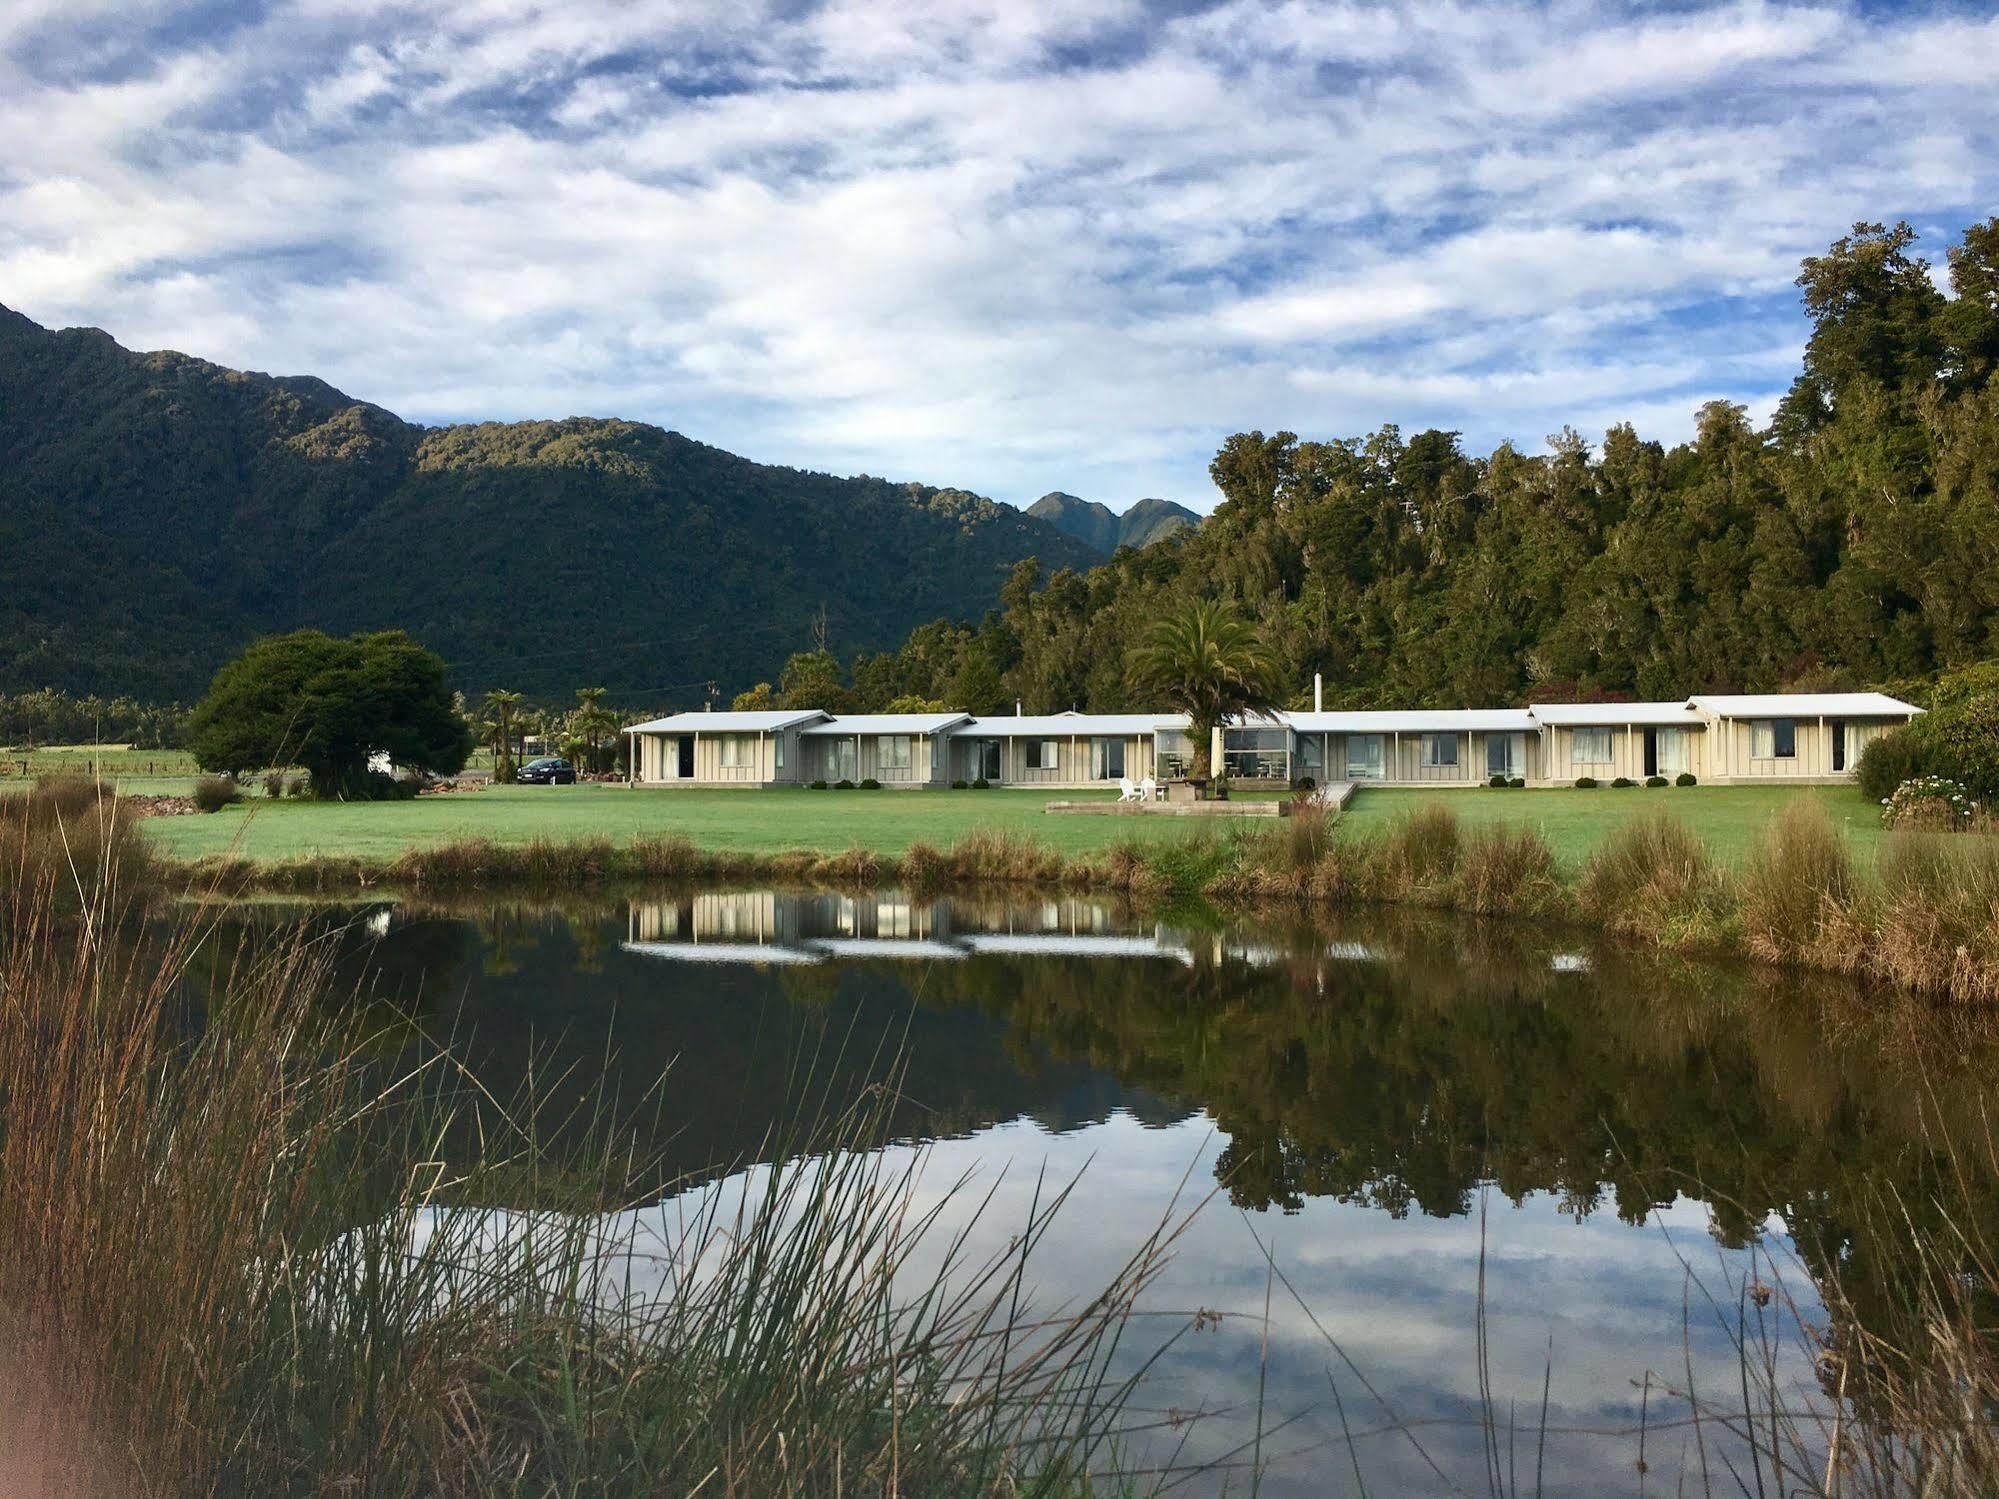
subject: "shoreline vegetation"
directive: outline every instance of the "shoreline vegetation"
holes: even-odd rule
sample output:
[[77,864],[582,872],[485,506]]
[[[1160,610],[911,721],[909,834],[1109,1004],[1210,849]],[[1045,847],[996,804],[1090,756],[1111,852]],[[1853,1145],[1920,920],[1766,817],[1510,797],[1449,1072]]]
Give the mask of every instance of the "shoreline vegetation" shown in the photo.
[[1802,796],[1779,807],[1756,832],[1741,869],[1720,861],[1670,808],[1642,814],[1616,828],[1574,871],[1566,870],[1539,830],[1505,823],[1469,823],[1446,805],[1426,804],[1354,837],[1334,837],[1335,819],[1308,808],[1274,826],[1166,841],[1116,841],[1088,853],[1061,853],[1018,831],[969,832],[942,849],[918,841],[899,853],[860,848],[763,852],[717,850],[676,836],[639,836],[620,844],[603,835],[510,845],[479,837],[411,849],[387,859],[329,856],[271,862],[209,858],[184,866],[188,877],[223,892],[423,891],[701,880],[840,886],[903,885],[915,890],[1044,888],[1142,899],[1205,898],[1223,906],[1337,910],[1395,905],[1590,927],[1625,941],[1694,957],[1745,958],[1785,967],[1831,972],[1960,1006],[1999,1005],[1999,838],[1973,833],[1892,832],[1880,839],[1871,870],[1862,868],[1819,800]]
[[[670,1181],[638,1144],[646,1099],[494,1099],[439,1045],[383,1049],[381,1014],[334,991],[330,948],[286,922],[243,944],[212,943],[210,918],[191,907],[162,934],[136,919],[148,898],[257,873],[163,865],[146,850],[131,809],[89,782],[52,782],[0,808],[0,1325],[9,1333],[7,1419],[36,1441],[8,1459],[25,1486],[64,1496],[346,1489],[385,1495],[703,1491],[748,1496],[865,1492],[1061,1498],[1134,1489],[1115,1475],[1146,1350],[1119,1351],[1187,1216],[1172,1204],[1081,1305],[1034,1303],[1028,1261],[1068,1194],[1056,1184],[1001,1252],[980,1258],[881,1144],[893,1082],[855,1102],[806,1089],[796,1124],[725,1183]],[[1565,885],[1539,836],[1422,813],[1354,844],[1307,816],[1266,835],[1062,859],[1017,838],[971,839],[894,859],[730,860],[677,845],[424,850],[398,872],[433,889],[556,888],[623,874],[967,882],[1306,903],[1372,899],[1537,918],[1597,900],[1648,913],[1632,934],[1687,948],[1726,942],[1791,960],[1842,951],[1864,927],[1880,933],[1955,855],[1912,841],[1876,893],[1855,877],[1835,836],[1808,810],[1774,819],[1749,868],[1769,894],[1730,884],[1683,833],[1647,821]],[[1976,1492],[1999,1471],[1989,1410],[1999,1384],[1980,1307],[1999,1277],[1975,1217],[1946,1215],[1962,1238],[1908,1243],[1923,1291],[1885,1331],[1864,1325],[1837,1282],[1824,1287],[1841,1376],[1831,1422],[1778,1410],[1775,1364],[1760,1300],[1740,1313],[1744,1409],[1685,1391],[1696,1416],[1806,1492]],[[356,868],[338,861],[271,873],[329,881]],[[546,1143],[581,1108],[581,1143]],[[1894,1213],[1864,1230],[1907,1239]]]
[[968,1224],[986,1210],[961,1184],[918,1183],[920,1163],[883,1152],[894,1079],[854,1100],[807,1087],[793,1119],[725,1180],[679,1181],[646,1152],[645,1098],[562,1103],[547,1091],[497,1100],[439,1043],[419,1040],[334,983],[330,948],[297,923],[233,945],[197,912],[164,924],[142,919],[152,893],[129,809],[87,786],[59,785],[0,810],[0,1367],[0,1467],[11,1491],[84,1496],[349,1492],[381,1496],[705,1492],[742,1497],[877,1492],[1071,1499],[1114,1461],[1134,1371],[1111,1367],[1137,1298],[1157,1275],[1183,1222],[1170,1205],[1093,1296],[1052,1307],[1034,1297],[1029,1261],[1074,1186],[1056,1183],[992,1253],[972,1250]]

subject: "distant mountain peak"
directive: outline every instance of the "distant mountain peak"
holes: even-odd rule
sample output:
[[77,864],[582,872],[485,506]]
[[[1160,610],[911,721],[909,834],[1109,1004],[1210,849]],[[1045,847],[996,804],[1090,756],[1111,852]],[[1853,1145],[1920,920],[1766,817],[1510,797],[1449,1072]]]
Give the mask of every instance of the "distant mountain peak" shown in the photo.
[[1067,493],[1054,490],[1028,506],[1026,513],[1063,531],[1108,555],[1122,546],[1144,547],[1187,526],[1199,525],[1201,517],[1189,508],[1157,497],[1140,499],[1120,515],[1099,501],[1088,501]]

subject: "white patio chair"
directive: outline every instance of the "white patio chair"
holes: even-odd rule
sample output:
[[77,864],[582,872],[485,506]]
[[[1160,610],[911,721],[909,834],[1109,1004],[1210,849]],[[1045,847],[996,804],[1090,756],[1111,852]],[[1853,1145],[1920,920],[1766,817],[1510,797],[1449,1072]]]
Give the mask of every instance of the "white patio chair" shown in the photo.
[[1158,797],[1159,791],[1158,784],[1152,776],[1147,776],[1139,782],[1139,800],[1148,802]]
[[1138,801],[1142,799],[1141,791],[1137,785],[1127,777],[1120,779],[1120,795],[1118,799],[1120,803]]

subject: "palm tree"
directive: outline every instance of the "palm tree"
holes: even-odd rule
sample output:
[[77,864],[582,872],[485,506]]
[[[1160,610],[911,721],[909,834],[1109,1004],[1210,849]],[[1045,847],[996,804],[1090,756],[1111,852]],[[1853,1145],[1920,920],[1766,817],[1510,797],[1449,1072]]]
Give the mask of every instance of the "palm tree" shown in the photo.
[[1177,615],[1160,621],[1149,640],[1132,655],[1127,672],[1135,689],[1188,715],[1193,749],[1192,779],[1208,779],[1212,770],[1210,747],[1214,731],[1238,716],[1274,708],[1280,682],[1276,662],[1254,627],[1230,601],[1196,598]]
[[516,731],[522,694],[514,691],[492,690],[486,696],[488,716],[483,726],[488,734],[488,742],[495,751],[494,782],[502,784],[513,782],[515,775],[515,747]]
[[620,720],[601,702],[608,690],[600,686],[576,690],[580,706],[570,714],[569,727],[571,734],[583,741],[587,748],[588,768],[595,771],[604,769],[602,748],[617,732]]

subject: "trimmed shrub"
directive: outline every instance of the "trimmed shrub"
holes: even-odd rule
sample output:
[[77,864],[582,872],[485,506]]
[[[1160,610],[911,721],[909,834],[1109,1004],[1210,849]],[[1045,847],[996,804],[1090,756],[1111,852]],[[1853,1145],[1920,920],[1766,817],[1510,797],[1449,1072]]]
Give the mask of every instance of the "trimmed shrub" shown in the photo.
[[832,783],[832,789],[837,790],[851,790],[856,789],[856,782],[844,778]]
[[829,783],[823,779],[816,779],[808,783],[807,789],[822,791],[829,789]]
[[1586,775],[1574,779],[1574,787],[1578,789],[1595,789],[1599,783],[1595,778]]
[[1637,783],[1630,777],[1618,776],[1611,781],[1611,787],[1618,789],[1632,789]]
[[1505,783],[1509,789],[1525,789],[1527,783],[1523,777],[1515,777],[1512,778]]
[[950,784],[952,790],[967,790],[969,784],[965,779],[955,779]]
[[861,780],[858,784],[858,789],[867,790],[881,790],[881,783],[877,778],[869,777]]
[[1504,788],[1508,786],[1508,778],[1502,773],[1496,773],[1490,777],[1488,784],[1491,788]]
[[1644,784],[1647,789],[1655,789],[1665,787],[1669,784],[1665,776],[1654,774],[1646,778]]
[[990,789],[991,784],[985,777],[979,777],[972,782],[972,789],[979,790],[983,790]]
[[1674,785],[1681,788],[1692,787],[1698,784],[1697,778],[1692,772],[1681,772],[1674,779]]
[[215,813],[241,800],[241,792],[234,778],[224,775],[207,775],[196,781],[191,798],[199,810],[205,813]]
[[1902,784],[1931,774],[1929,747],[1910,727],[1892,729],[1872,739],[1864,747],[1856,766],[1856,778],[1862,794],[1877,804],[1885,804]]

